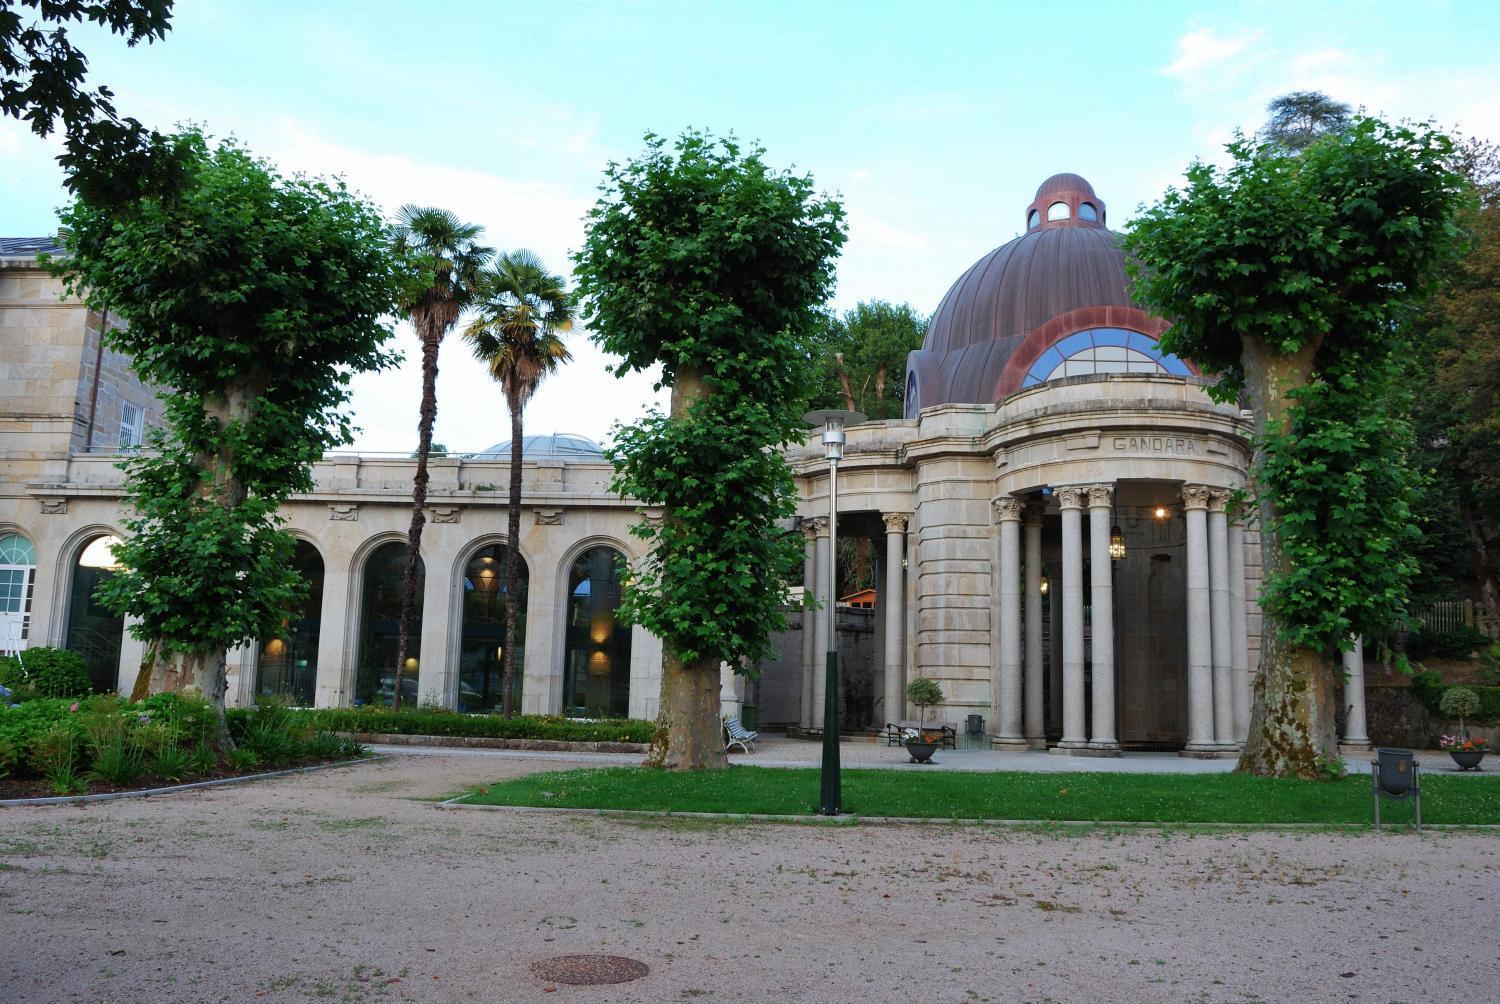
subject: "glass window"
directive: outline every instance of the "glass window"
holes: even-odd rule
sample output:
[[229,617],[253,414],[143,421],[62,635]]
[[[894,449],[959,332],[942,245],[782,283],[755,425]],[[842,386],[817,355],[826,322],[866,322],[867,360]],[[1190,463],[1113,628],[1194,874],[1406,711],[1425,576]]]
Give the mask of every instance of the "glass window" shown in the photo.
[[16,533],[0,534],[0,655],[10,654],[27,647],[31,606],[34,587],[36,558],[34,547],[26,537]]
[[1168,373],[1179,376],[1189,376],[1192,372],[1183,361],[1171,354],[1162,352],[1156,340],[1142,333],[1122,329],[1102,328],[1073,333],[1064,337],[1042,354],[1030,368],[1022,383],[1023,388],[1061,378],[1102,373]]
[[1098,213],[1096,207],[1091,203],[1085,201],[1080,204],[1078,216],[1081,220],[1092,221],[1098,221]]
[[608,546],[597,546],[581,554],[570,570],[565,651],[564,714],[596,718],[628,716],[631,643],[631,629],[618,621],[624,559],[620,552]]
[[[506,549],[502,543],[481,548],[467,563],[463,583],[463,613],[459,671],[458,711],[480,711],[503,707],[503,659],[506,636]],[[511,691],[513,707],[519,709],[524,663],[529,571],[524,558],[518,554],[516,647]]]
[[[395,692],[395,664],[398,652],[402,591],[409,545],[403,541],[393,541],[378,547],[365,561],[355,694],[355,704],[391,703]],[[419,556],[417,563],[412,625],[403,689],[403,704],[416,702],[421,644],[423,596],[425,581],[425,564]]]
[[82,655],[87,664],[91,685],[95,691],[104,692],[116,690],[118,686],[118,671],[123,629],[123,618],[107,610],[96,597],[97,589],[119,571],[112,549],[120,542],[118,537],[102,535],[93,539],[81,552],[72,571],[65,647]]
[[298,706],[311,707],[314,703],[324,572],[324,563],[316,548],[306,541],[296,540],[292,565],[308,588],[305,597],[289,610],[285,624],[289,638],[272,638],[261,643],[257,663],[256,695],[280,696]]
[[1070,210],[1068,205],[1063,202],[1056,202],[1048,206],[1047,213],[1047,217],[1048,221],[1055,221],[1070,219]]
[[1029,213],[1028,220],[1028,229],[1037,227],[1041,221],[1041,216],[1039,210],[1033,210]]

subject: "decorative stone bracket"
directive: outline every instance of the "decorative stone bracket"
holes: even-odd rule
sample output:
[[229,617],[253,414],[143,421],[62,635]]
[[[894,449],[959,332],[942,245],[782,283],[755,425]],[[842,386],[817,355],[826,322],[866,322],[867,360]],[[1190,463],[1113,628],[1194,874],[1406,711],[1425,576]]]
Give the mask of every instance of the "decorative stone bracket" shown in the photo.
[[562,508],[540,508],[533,511],[534,525],[539,526],[555,526],[564,524],[565,512]]
[[461,510],[456,507],[436,507],[429,510],[431,514],[431,521],[435,524],[456,524],[460,523]]
[[67,498],[45,498],[40,500],[40,512],[44,515],[65,515],[68,513],[69,501]]
[[355,504],[331,504],[329,508],[329,520],[334,521],[343,521],[354,522],[358,520],[359,505]]

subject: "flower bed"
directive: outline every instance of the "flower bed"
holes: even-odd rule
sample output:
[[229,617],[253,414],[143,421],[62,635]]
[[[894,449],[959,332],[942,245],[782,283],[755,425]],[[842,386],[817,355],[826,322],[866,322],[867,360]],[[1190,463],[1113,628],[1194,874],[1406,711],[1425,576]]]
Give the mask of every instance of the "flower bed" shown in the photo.
[[216,717],[213,708],[203,699],[164,693],[139,702],[126,702],[111,694],[77,698],[41,698],[0,706],[0,798],[11,798],[126,791],[352,758],[365,754],[362,745],[324,732],[277,707],[265,708],[231,716],[230,727],[237,748],[225,756],[215,747]]
[[[520,715],[510,717],[488,714],[468,714],[425,708],[395,712],[379,707],[344,709],[295,709],[287,712],[288,716],[320,730],[344,733],[395,735],[417,735],[596,743],[649,743],[657,727],[655,723],[630,719],[579,720],[552,716]],[[230,711],[231,722],[246,712]]]

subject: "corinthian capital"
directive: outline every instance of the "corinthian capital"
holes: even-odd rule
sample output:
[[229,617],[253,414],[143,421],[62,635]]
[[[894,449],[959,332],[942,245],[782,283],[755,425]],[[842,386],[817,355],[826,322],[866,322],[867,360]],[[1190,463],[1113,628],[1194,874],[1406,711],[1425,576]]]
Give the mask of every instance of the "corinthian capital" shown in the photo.
[[997,521],[1019,521],[1024,508],[1024,500],[1011,496],[1003,496],[993,500]]
[[1184,485],[1182,489],[1182,496],[1186,510],[1202,510],[1208,507],[1212,490],[1206,485]]
[[1230,491],[1219,489],[1209,491],[1208,507],[1211,512],[1224,512],[1230,499]]
[[1112,504],[1113,485],[1100,484],[1087,487],[1088,504],[1089,508],[1110,508]]
[[1079,509],[1083,507],[1086,490],[1083,486],[1065,486],[1054,489],[1054,496],[1057,500],[1060,509]]
[[882,517],[887,533],[903,533],[906,529],[912,514],[907,513],[883,513]]
[[812,539],[828,535],[829,525],[829,518],[822,516],[816,517],[805,517],[800,520],[799,527],[807,538]]

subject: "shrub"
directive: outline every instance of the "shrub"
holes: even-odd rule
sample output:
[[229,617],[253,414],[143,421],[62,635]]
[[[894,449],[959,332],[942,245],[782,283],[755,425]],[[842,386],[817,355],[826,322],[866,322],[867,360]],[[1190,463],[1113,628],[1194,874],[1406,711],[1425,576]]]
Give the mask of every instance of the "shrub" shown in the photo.
[[[317,729],[335,732],[553,740],[579,742],[614,742],[649,743],[656,723],[630,719],[606,719],[590,721],[549,716],[521,715],[508,717],[486,714],[460,714],[448,710],[436,711],[405,709],[397,713],[377,706],[345,709],[294,709],[286,712],[288,717]],[[230,712],[231,730],[248,716],[244,711]]]
[[50,788],[55,795],[64,796],[80,794],[86,791],[87,786],[83,778],[78,773],[71,760],[55,766],[52,770],[48,771],[45,776]]
[[218,756],[213,746],[205,741],[200,741],[194,748],[189,756],[189,765],[195,774],[209,774],[218,764]]
[[137,747],[122,736],[101,747],[96,747],[92,767],[87,776],[90,780],[107,783],[119,787],[127,787],[139,780],[145,770],[145,756]]
[[0,683],[17,691],[17,696],[70,697],[86,695],[92,690],[85,660],[75,652],[49,647],[38,647],[25,650],[21,655],[0,658]]
[[1479,723],[1500,723],[1500,686],[1481,686],[1456,688],[1444,683],[1440,675],[1432,671],[1424,671],[1413,676],[1412,691],[1433,715],[1443,715],[1442,702],[1445,693],[1452,689],[1463,689],[1472,693],[1478,700],[1478,709],[1468,717]]
[[919,677],[912,680],[908,685],[906,691],[907,700],[920,708],[922,722],[925,723],[925,715],[928,708],[932,706],[944,703],[945,697],[940,685],[934,680],[923,677]]
[[1480,667],[1476,674],[1479,682],[1485,685],[1495,686],[1500,685],[1500,642],[1484,650],[1480,656]]
[[1410,632],[1407,637],[1406,650],[1409,657],[1419,659],[1425,658],[1468,659],[1477,650],[1487,647],[1490,643],[1488,636],[1472,627],[1461,626],[1451,631],[1437,632],[1421,629]]
[[229,755],[229,763],[235,770],[244,771],[257,767],[260,763],[260,758],[254,750],[246,747],[237,747]]
[[1463,721],[1465,717],[1471,717],[1479,711],[1481,701],[1473,689],[1460,686],[1453,686],[1446,689],[1439,700],[1439,710],[1444,715],[1458,718],[1460,723],[1460,731],[1467,733]]

